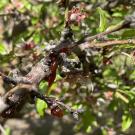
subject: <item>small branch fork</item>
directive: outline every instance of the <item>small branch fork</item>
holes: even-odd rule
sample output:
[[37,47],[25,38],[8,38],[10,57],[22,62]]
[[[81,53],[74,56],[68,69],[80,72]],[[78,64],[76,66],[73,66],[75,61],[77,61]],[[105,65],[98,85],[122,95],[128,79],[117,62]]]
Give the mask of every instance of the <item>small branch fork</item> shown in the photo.
[[[0,73],[0,75],[6,83],[10,83],[13,84],[13,88],[4,95],[2,96],[2,100],[0,100],[1,103],[0,104],[4,104],[4,108],[3,109],[1,105],[0,112],[0,116],[7,118],[14,116],[14,114],[20,110],[25,103],[30,101],[29,99],[39,98],[45,101],[48,105],[51,108],[54,104],[62,107],[69,111],[72,115],[73,113],[74,118],[78,118],[78,113],[81,111],[77,110],[73,110],[62,102],[53,98],[42,95],[38,92],[38,84],[43,80],[48,77],[52,74],[52,70],[53,69],[55,65],[52,65],[52,62],[52,61],[57,59],[58,61],[58,66],[62,66],[59,61],[59,57],[61,53],[66,53],[70,51],[71,51],[77,47],[80,47],[81,49],[101,47],[100,48],[107,46],[117,45],[124,44],[135,44],[135,40],[134,39],[128,40],[115,40],[100,42],[96,42],[94,41],[101,38],[104,36],[116,31],[120,30],[129,26],[129,22],[124,21],[115,27],[109,30],[90,37],[85,37],[82,39],[76,42],[73,41],[72,36],[73,35],[72,31],[69,27],[65,27],[64,30],[66,29],[66,32],[70,32],[68,33],[64,33],[64,35],[62,35],[61,39],[58,45],[50,51],[48,55],[41,59],[31,70],[28,74],[24,76],[20,76],[16,77],[17,78],[7,76],[2,73]],[[64,38],[62,37],[66,37],[66,39]],[[52,66],[52,69],[50,67]]]

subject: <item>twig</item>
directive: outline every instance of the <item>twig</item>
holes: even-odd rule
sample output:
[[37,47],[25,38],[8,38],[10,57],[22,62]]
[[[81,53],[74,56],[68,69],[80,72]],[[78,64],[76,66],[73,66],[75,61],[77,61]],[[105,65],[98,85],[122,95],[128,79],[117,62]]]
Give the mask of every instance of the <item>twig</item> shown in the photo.
[[115,40],[107,41],[99,43],[95,43],[91,42],[93,43],[86,42],[85,44],[81,44],[80,46],[81,50],[83,50],[87,48],[91,48],[95,47],[96,48],[100,48],[108,46],[119,45],[131,44],[135,44],[135,39],[129,39],[127,40]]
[[8,83],[12,83],[12,84],[16,85],[17,83],[13,78],[9,77],[4,74],[0,72],[0,76],[3,78],[4,82]]
[[72,114],[75,119],[78,120],[78,114],[82,112],[79,108],[79,110],[74,110],[70,107],[59,100],[56,99],[52,97],[45,96],[36,91],[32,91],[33,93],[32,92],[33,96],[36,96],[34,97],[39,98],[46,102],[49,108],[50,107],[51,108],[53,106],[57,106],[57,105],[62,107],[66,109],[70,114]]
[[117,25],[112,28],[109,29],[104,32],[99,33],[93,36],[90,36],[83,39],[77,42],[80,43],[89,42],[95,40],[93,39],[98,39],[103,37],[104,36],[109,34],[115,32],[124,28],[127,28],[129,24],[129,22],[125,21],[123,21],[117,24]]
[[20,83],[28,84],[32,84],[30,83],[32,82],[27,79],[23,77],[17,77],[15,78],[7,76],[4,74],[0,72],[0,76],[3,78],[4,82],[8,83],[12,83],[12,84],[16,85]]

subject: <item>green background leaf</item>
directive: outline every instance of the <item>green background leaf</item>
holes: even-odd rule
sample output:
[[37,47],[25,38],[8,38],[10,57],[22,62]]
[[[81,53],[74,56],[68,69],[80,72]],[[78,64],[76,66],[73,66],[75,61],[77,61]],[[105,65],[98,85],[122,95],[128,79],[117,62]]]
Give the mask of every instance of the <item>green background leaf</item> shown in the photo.
[[45,114],[45,110],[47,107],[46,101],[45,103],[43,100],[39,99],[37,99],[36,104],[36,108],[38,113],[42,118]]

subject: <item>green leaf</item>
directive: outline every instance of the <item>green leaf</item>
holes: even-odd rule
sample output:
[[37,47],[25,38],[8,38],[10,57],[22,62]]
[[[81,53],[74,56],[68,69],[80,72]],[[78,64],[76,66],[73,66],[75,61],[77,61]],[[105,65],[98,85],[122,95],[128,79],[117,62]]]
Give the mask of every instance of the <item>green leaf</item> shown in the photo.
[[0,44],[0,54],[3,55],[7,54],[7,52],[5,46],[2,44]]
[[100,22],[99,26],[98,31],[101,32],[105,31],[107,27],[107,14],[104,10],[99,7],[97,10],[100,15]]
[[125,111],[122,117],[122,131],[124,131],[128,130],[132,123],[132,119],[133,121],[132,116],[128,111]]
[[8,5],[8,0],[1,0],[0,3],[0,9],[3,9],[6,5],[7,3]]
[[88,130],[90,127],[95,121],[95,116],[88,110],[84,113],[83,120],[83,128],[85,131],[89,131]]
[[112,16],[115,17],[122,17],[123,16],[122,12],[116,12],[115,14],[114,12]]
[[122,37],[123,39],[128,38],[126,39],[130,38],[135,37],[135,30],[133,29],[128,29],[124,31],[123,30]]
[[124,102],[128,104],[129,102],[128,98],[126,96],[122,95],[123,94],[117,91],[115,94],[115,97],[120,99]]
[[108,109],[111,111],[116,111],[118,108],[118,104],[117,100],[112,100],[108,106]]
[[118,89],[117,91],[121,92],[122,93],[127,96],[129,97],[127,98],[131,100],[132,98],[133,100],[135,96],[135,92],[133,91],[126,90],[122,90]]
[[36,103],[36,107],[38,114],[42,117],[43,117],[45,113],[45,108],[46,110],[47,106],[46,102],[42,101],[44,100],[38,99],[37,99]]
[[41,81],[39,85],[39,89],[42,94],[44,94],[48,87],[48,83],[47,82],[43,80],[44,81]]
[[6,128],[5,131],[5,135],[11,135],[11,129],[10,128]]

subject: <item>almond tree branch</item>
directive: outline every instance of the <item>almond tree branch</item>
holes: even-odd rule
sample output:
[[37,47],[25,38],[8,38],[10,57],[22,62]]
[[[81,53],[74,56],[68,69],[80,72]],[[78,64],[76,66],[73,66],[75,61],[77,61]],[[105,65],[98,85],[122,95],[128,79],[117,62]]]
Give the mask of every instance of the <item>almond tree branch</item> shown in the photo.
[[[68,27],[65,28],[66,30],[62,36],[63,36],[62,40],[59,43],[54,49],[50,50],[49,54],[45,57],[39,62],[36,65],[32,67],[31,71],[25,76],[21,78],[22,77],[18,77],[18,79],[16,79],[8,77],[1,73],[0,74],[3,78],[3,79],[7,80],[15,85],[17,85],[3,96],[3,102],[7,105],[6,108],[2,109],[2,112],[0,112],[0,116],[2,113],[2,116],[9,117],[17,111],[21,109],[23,105],[27,102],[29,102],[28,100],[32,95],[33,92],[31,91],[35,91],[35,93],[39,93],[37,91],[37,87],[41,80],[42,80],[50,75],[52,71],[51,71],[50,67],[52,62],[52,57],[57,58],[55,59],[59,60],[60,52],[61,54],[64,50],[64,53],[68,53],[66,52],[71,51],[77,47],[83,46],[83,49],[91,47],[101,47],[119,44],[126,44],[130,43],[131,44],[135,44],[135,42],[133,39],[132,42],[128,40],[124,40],[118,41],[118,40],[102,42],[103,43],[95,43],[90,41],[94,41],[92,40],[100,38],[103,36],[107,35],[111,33],[122,29],[128,27],[129,23],[129,22],[124,21],[115,27],[109,30],[98,34],[93,36],[83,38],[83,39],[76,42],[75,43],[72,39],[72,34],[73,36],[72,30]],[[49,103],[50,100],[47,101],[45,97],[44,100]],[[39,96],[38,94],[34,96]],[[42,96],[39,97],[42,98]]]

